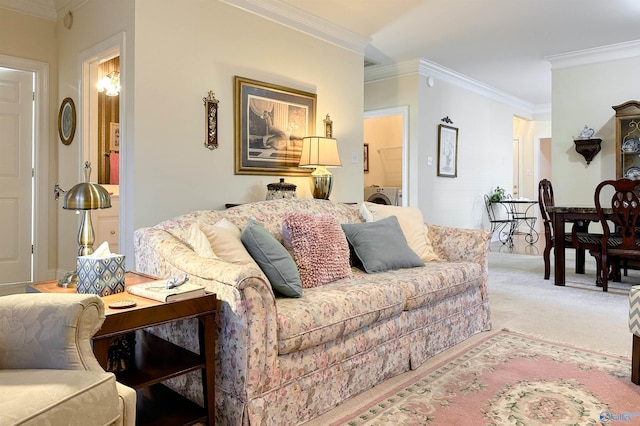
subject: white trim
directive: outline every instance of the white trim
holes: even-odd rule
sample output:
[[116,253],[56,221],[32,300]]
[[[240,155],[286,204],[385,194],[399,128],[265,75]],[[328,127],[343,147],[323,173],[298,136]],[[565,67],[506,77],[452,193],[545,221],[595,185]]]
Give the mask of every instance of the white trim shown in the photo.
[[57,17],[57,14],[51,0],[47,6],[42,0],[40,5],[33,1],[28,2],[23,0],[0,0],[0,8],[7,9],[16,12],[52,21],[56,21]]
[[508,105],[514,108],[514,113],[522,116],[525,118],[532,119],[535,106],[528,102],[479,81],[435,63],[422,58],[411,60],[395,64],[367,67],[365,70],[365,84],[367,83],[419,73],[418,74],[425,77],[432,77],[437,80],[441,80],[456,86],[478,94],[482,96]]
[[547,56],[545,59],[551,63],[552,69],[560,69],[578,66],[605,62],[636,57],[640,56],[640,40],[636,40],[595,48],[582,50],[561,54]]
[[313,15],[279,0],[218,0],[221,2],[249,12],[266,19],[283,25],[359,54],[364,54],[364,49],[367,44],[371,42],[371,38],[357,34],[337,25]]
[[395,107],[365,111],[364,114],[364,119],[377,118],[400,115],[403,117],[402,128],[402,182],[402,206],[408,206],[410,198],[409,167],[409,107],[405,105]]
[[33,208],[35,212],[34,221],[34,233],[33,237],[35,249],[33,259],[34,280],[38,281],[54,279],[55,271],[48,269],[49,242],[49,204],[52,200],[49,188],[49,163],[50,137],[49,114],[49,65],[46,63],[22,58],[0,55],[0,66],[31,72],[35,73],[35,142],[34,152],[35,158],[35,191]]

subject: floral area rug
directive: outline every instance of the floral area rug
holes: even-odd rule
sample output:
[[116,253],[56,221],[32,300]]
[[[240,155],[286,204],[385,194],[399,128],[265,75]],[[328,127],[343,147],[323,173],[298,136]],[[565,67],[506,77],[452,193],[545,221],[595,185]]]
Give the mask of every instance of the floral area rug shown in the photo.
[[520,426],[541,425],[590,425],[594,424],[613,425],[640,425],[640,387],[630,382],[631,366],[630,360],[565,346],[513,333],[502,331],[438,366],[367,403],[359,413],[345,417],[335,424],[355,426],[366,425],[512,425]]

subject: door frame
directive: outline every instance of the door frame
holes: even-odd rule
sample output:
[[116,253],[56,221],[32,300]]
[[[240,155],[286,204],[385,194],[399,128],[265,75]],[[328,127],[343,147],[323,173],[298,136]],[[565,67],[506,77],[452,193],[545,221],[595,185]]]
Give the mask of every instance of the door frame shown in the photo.
[[[50,203],[53,202],[53,197],[49,197],[51,193],[49,189],[49,177],[50,143],[57,143],[57,138],[51,138],[49,120],[49,65],[43,62],[0,54],[0,66],[17,70],[31,72],[35,74],[34,126],[33,149],[35,177],[33,182],[32,227],[32,239],[34,246],[32,261],[32,279],[36,281],[49,280],[55,278],[55,269],[51,269],[48,265],[56,262],[49,262],[48,254],[56,252],[49,250],[49,221]],[[57,210],[53,210],[54,222],[57,222]]]
[[[92,140],[90,132],[96,126],[96,120],[92,120],[91,93],[95,92],[97,97],[97,89],[92,85],[91,76],[91,69],[104,59],[110,58],[120,56],[120,80],[121,88],[119,98],[120,135],[120,153],[119,160],[120,164],[119,197],[119,227],[118,231],[119,239],[118,244],[120,253],[127,253],[128,248],[125,236],[125,230],[128,224],[125,216],[126,196],[129,192],[127,185],[127,174],[124,165],[130,149],[126,141],[127,129],[125,94],[126,84],[125,33],[121,32],[95,45],[79,54],[78,61],[80,81],[79,94],[79,106],[80,116],[78,120],[79,126],[78,132],[82,135],[82,143],[80,151],[80,165],[90,160],[90,144]],[[85,167],[80,167],[81,172],[78,181],[84,181],[83,171]],[[127,260],[127,268],[133,267],[130,263],[133,258]]]
[[410,200],[409,167],[409,146],[408,142],[409,138],[409,107],[405,105],[395,107],[371,110],[364,112],[364,119],[378,118],[398,115],[402,116],[402,206],[406,206],[410,205]]

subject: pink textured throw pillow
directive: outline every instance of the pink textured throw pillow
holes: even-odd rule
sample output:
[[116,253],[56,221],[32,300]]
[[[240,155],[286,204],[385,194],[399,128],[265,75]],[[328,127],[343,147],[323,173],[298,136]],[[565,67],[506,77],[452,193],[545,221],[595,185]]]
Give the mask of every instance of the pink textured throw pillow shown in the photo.
[[343,278],[352,276],[349,257],[350,253],[346,237],[338,221],[330,215],[315,215],[310,213],[290,212],[285,215],[282,233],[285,247],[291,252],[298,268],[303,288],[316,287]]

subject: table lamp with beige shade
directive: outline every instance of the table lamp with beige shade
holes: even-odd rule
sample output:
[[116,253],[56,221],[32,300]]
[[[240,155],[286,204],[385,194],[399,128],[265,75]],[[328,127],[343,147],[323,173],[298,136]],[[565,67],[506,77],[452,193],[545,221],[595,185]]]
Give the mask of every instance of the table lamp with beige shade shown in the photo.
[[341,167],[337,146],[337,139],[318,136],[303,137],[302,153],[300,158],[299,167],[304,168],[316,168],[311,174],[310,186],[313,197],[317,199],[329,199],[333,183],[333,176],[326,168]]

